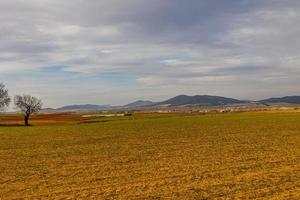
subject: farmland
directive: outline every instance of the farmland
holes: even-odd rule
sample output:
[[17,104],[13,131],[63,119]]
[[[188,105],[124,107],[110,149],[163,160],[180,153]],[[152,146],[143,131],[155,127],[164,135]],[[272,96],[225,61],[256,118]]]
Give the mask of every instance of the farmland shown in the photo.
[[32,120],[33,127],[21,127],[22,119],[17,116],[3,116],[0,122],[0,163],[0,199],[17,199],[21,198],[36,199],[51,198],[70,199],[74,198],[91,199],[231,199],[300,199],[300,113],[294,112],[255,112],[251,113],[236,113],[204,115],[168,114],[135,114],[131,116],[120,118],[97,118],[83,119],[78,115],[35,116]]

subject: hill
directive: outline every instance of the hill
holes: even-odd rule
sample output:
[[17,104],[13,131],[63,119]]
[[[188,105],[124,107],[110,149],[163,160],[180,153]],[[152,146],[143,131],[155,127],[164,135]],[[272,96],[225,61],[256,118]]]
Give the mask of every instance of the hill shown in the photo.
[[244,101],[237,100],[237,99],[222,97],[218,96],[200,95],[190,96],[184,95],[180,95],[162,102],[157,105],[161,105],[177,106],[188,105],[202,105],[211,106],[222,105],[233,104],[244,103]]
[[101,110],[110,108],[110,106],[108,105],[96,105],[90,104],[86,104],[84,105],[70,105],[66,106],[56,109],[58,111],[76,111],[93,110]]
[[271,98],[259,101],[262,103],[283,103],[296,104],[300,104],[300,96],[285,96],[287,97],[275,98]]
[[128,108],[137,107],[150,106],[154,104],[155,103],[151,101],[147,101],[139,100],[140,101],[136,101],[132,103],[122,106],[123,107]]

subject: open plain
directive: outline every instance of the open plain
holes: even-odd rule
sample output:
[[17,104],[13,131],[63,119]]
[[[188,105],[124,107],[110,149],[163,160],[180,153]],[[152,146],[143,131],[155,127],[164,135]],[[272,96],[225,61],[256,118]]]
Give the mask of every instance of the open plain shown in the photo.
[[32,127],[22,127],[22,119],[15,115],[1,117],[0,125],[0,199],[18,199],[22,198],[33,199],[71,199],[75,198],[88,199],[232,199],[300,199],[300,113],[294,112],[254,112],[252,113],[236,113],[205,115],[167,114],[136,114],[124,117],[82,119],[78,114],[39,115],[32,118]]

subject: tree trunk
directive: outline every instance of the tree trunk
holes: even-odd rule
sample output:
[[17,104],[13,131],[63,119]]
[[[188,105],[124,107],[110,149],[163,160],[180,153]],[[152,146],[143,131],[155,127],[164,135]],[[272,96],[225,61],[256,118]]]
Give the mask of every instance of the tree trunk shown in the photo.
[[24,122],[26,126],[29,126],[29,116],[25,115],[24,118]]

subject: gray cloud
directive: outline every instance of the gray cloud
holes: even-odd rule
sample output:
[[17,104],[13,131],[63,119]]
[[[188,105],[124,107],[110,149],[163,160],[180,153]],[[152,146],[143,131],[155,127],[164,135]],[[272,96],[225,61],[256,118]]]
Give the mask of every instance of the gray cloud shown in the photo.
[[[202,93],[219,94],[242,98],[262,98],[275,95],[286,95],[299,93],[297,86],[300,82],[297,75],[300,71],[299,38],[300,29],[297,25],[300,19],[300,3],[295,0],[280,1],[276,0],[230,0],[226,1],[216,0],[207,1],[203,0],[150,0],[87,0],[29,0],[25,1],[17,0],[8,1],[0,0],[0,78],[10,85],[18,80],[12,79],[16,74],[29,71],[33,74],[44,68],[58,65],[63,67],[55,71],[56,76],[63,76],[67,83],[81,88],[80,83],[67,82],[71,72],[78,74],[77,80],[83,80],[88,74],[99,75],[109,73],[117,73],[116,77],[110,76],[97,82],[87,81],[84,91],[89,86],[91,91],[97,91],[97,84],[105,85],[117,94],[124,95],[123,100],[116,101],[112,94],[98,95],[87,93],[87,97],[81,101],[97,101],[102,98],[109,103],[121,103],[139,98],[163,97],[180,93]],[[56,93],[58,86],[51,81],[44,83],[29,75],[25,82],[37,93],[46,96],[36,84],[48,84],[49,92],[47,96],[49,105],[64,104],[53,100],[60,96]],[[122,91],[128,91],[128,94],[122,93],[112,83],[118,84],[119,73],[130,80],[127,86],[122,87]],[[45,77],[49,76],[49,72],[43,72]],[[61,93],[69,93],[67,88]],[[16,91],[22,90],[23,85],[19,87]]]

